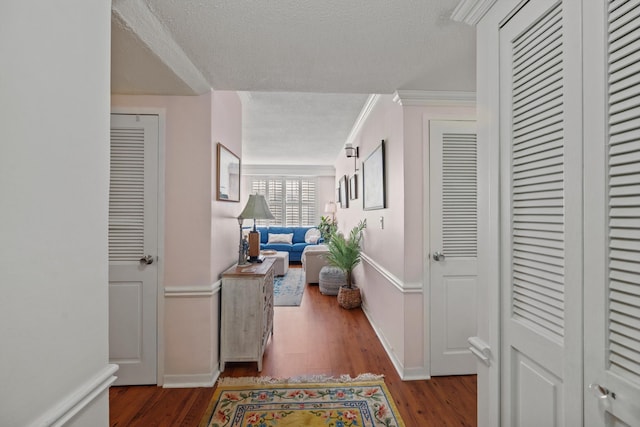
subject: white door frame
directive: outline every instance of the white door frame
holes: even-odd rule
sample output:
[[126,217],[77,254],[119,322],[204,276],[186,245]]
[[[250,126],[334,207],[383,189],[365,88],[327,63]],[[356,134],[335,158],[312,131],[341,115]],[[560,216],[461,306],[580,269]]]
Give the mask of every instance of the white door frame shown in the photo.
[[[422,116],[422,152],[423,158],[422,162],[423,176],[423,211],[422,219],[423,231],[423,254],[422,258],[423,272],[423,334],[424,338],[423,355],[423,366],[425,367],[426,379],[431,378],[431,337],[430,330],[431,308],[431,283],[430,254],[432,249],[430,246],[430,177],[430,156],[429,158],[430,147],[429,143],[430,137],[430,133],[429,122],[438,120],[457,121],[477,121],[476,114],[465,114],[461,112],[452,114],[438,113],[440,114],[424,113]],[[450,107],[454,107],[467,108],[471,106],[475,106],[475,102],[455,101],[449,100],[443,102],[443,106]],[[480,222],[478,226],[480,229]]]
[[165,202],[165,146],[166,124],[166,110],[162,108],[132,107],[112,107],[110,113],[113,114],[125,114],[134,115],[138,114],[157,115],[159,120],[158,139],[158,201],[157,224],[157,240],[158,244],[157,255],[158,272],[157,289],[157,316],[156,320],[157,326],[157,386],[163,385],[164,373],[164,258]]

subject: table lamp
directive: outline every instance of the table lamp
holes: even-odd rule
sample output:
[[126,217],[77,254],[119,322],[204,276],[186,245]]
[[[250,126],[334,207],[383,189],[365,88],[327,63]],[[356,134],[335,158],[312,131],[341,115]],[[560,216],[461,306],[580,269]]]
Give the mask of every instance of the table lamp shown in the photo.
[[[260,261],[260,234],[256,228],[256,219],[275,219],[271,212],[267,203],[263,195],[255,194],[250,196],[244,209],[241,213],[238,218],[241,230],[242,228],[242,219],[253,219],[254,221],[253,230],[250,231],[248,238],[248,242],[249,246],[248,251],[249,261],[252,262]],[[241,238],[241,246],[243,245]]]

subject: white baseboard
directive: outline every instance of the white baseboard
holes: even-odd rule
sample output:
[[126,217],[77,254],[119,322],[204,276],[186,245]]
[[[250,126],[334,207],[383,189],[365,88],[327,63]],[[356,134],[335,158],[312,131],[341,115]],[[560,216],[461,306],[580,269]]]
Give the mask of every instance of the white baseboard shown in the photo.
[[204,374],[180,375],[165,375],[164,378],[163,388],[187,388],[208,387],[212,387],[216,382],[220,374],[220,372],[217,368],[215,372]]
[[109,364],[70,394],[66,396],[48,411],[28,426],[31,427],[42,427],[40,426],[54,427],[63,426],[76,415],[91,405],[98,396],[102,395],[117,378],[113,375],[118,369],[118,365]]
[[393,351],[392,347],[380,329],[373,320],[365,304],[363,304],[362,308],[369,322],[390,359],[393,365],[400,377],[403,381],[429,379],[430,377],[429,372],[424,368],[410,368],[408,369],[404,367],[402,362],[398,359],[396,354]]

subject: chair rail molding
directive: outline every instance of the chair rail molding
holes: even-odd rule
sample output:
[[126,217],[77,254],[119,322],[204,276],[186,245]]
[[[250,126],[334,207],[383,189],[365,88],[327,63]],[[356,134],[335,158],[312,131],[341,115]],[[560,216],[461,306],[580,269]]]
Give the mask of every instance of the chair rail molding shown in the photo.
[[63,426],[71,419],[85,408],[89,407],[96,398],[108,390],[110,386],[116,379],[114,375],[118,369],[118,365],[112,364],[107,365],[86,382],[70,394],[65,397],[56,405],[31,424],[30,427],[43,426]]
[[461,0],[457,7],[454,10],[451,15],[452,21],[461,22],[473,26],[477,24],[497,0]]
[[393,101],[403,106],[475,106],[476,102],[476,96],[475,92],[457,91],[432,91],[410,90],[397,90],[393,97]]
[[364,261],[372,267],[386,279],[390,283],[398,290],[403,293],[423,293],[423,284],[419,282],[415,283],[406,283],[394,275],[374,260],[369,256],[363,252],[361,252],[361,257],[363,261]]
[[169,286],[164,288],[164,296],[168,298],[169,297],[207,297],[212,296],[220,292],[221,286],[221,279],[209,285],[195,286]]

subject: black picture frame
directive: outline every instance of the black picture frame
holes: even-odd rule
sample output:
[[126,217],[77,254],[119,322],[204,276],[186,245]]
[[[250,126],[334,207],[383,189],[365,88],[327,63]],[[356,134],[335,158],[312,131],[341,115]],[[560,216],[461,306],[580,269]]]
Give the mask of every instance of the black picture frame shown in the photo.
[[353,174],[349,179],[349,196],[350,200],[355,200],[358,198],[357,183],[357,174]]
[[232,152],[219,141],[217,144],[217,165],[216,200],[228,202],[240,202],[240,158]]
[[363,210],[376,210],[386,208],[386,187],[385,148],[385,142],[383,139],[380,144],[366,159],[362,164],[363,186]]
[[348,179],[346,175],[344,175],[340,178],[339,183],[339,195],[340,207],[343,208],[348,208],[349,206],[348,189]]

